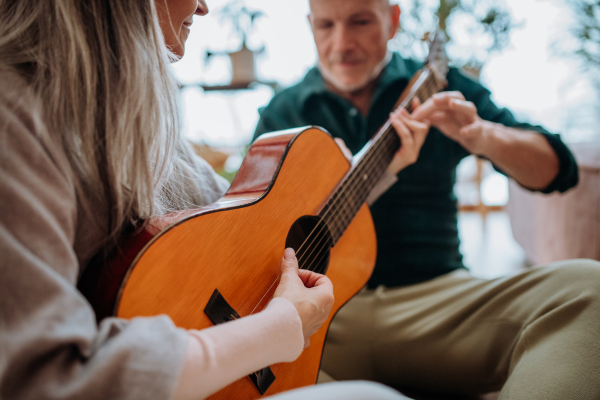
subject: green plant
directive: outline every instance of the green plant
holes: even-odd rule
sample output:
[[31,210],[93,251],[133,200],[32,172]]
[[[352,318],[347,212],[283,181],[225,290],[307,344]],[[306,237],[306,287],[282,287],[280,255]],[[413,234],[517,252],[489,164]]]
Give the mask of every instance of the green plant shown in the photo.
[[600,72],[600,0],[564,0],[564,2],[572,11],[574,18],[574,22],[569,31],[570,33],[568,49],[563,49],[562,53],[566,55],[575,55],[581,62],[584,67],[588,69],[594,70],[595,73]]
[[229,25],[234,33],[240,41],[242,47],[247,47],[247,43],[248,37],[254,26],[256,20],[264,15],[261,11],[248,9],[243,0],[233,0],[228,3],[216,11],[215,13],[223,23]]
[[419,45],[419,39],[427,33],[439,28],[445,32],[449,39],[447,49],[453,64],[460,67],[468,66],[479,67],[488,59],[491,53],[500,51],[508,45],[510,31],[515,25],[510,14],[502,1],[492,0],[441,0],[433,2],[424,0],[412,0],[408,9],[403,9],[400,31],[392,45],[409,57],[424,58],[426,47]]

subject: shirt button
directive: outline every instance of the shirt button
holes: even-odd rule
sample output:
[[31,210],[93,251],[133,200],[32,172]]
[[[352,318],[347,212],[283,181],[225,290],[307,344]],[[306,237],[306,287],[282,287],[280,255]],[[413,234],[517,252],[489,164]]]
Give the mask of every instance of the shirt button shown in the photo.
[[354,116],[358,115],[358,110],[355,108],[353,108],[349,110],[349,115],[352,117],[356,117]]

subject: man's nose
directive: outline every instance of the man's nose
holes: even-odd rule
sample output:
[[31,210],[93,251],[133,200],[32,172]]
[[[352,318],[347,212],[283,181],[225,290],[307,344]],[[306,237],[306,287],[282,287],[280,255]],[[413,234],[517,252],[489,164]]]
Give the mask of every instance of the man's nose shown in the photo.
[[208,14],[209,10],[205,0],[198,0],[197,5],[197,9],[195,13],[194,14],[196,15],[203,16],[207,14]]
[[336,52],[342,52],[352,48],[353,44],[353,35],[352,30],[345,26],[339,26],[334,30],[333,39],[333,46]]

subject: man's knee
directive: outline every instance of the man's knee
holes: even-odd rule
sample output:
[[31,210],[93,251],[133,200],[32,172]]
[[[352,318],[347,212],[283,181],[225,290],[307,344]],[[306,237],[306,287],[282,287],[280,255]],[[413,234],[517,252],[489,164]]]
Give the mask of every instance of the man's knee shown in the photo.
[[557,292],[567,291],[573,296],[579,297],[583,296],[595,302],[600,301],[600,262],[587,259],[574,259],[572,260],[567,260],[554,263],[547,266],[548,277],[554,286]]

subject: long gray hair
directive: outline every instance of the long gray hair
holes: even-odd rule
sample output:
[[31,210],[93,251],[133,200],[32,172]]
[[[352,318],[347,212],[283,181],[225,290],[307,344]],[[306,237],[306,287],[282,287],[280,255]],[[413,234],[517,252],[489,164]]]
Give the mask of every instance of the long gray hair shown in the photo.
[[171,60],[159,27],[154,0],[0,0],[0,67],[17,72],[27,80],[40,101],[43,119],[52,141],[59,143],[67,159],[67,171],[75,184],[79,199],[92,213],[94,203],[108,206],[108,236],[116,236],[126,223],[135,223],[144,218],[190,207],[203,200],[184,190],[184,178],[193,173],[184,156],[185,146],[180,134],[180,112],[178,104],[178,88],[169,65]]

